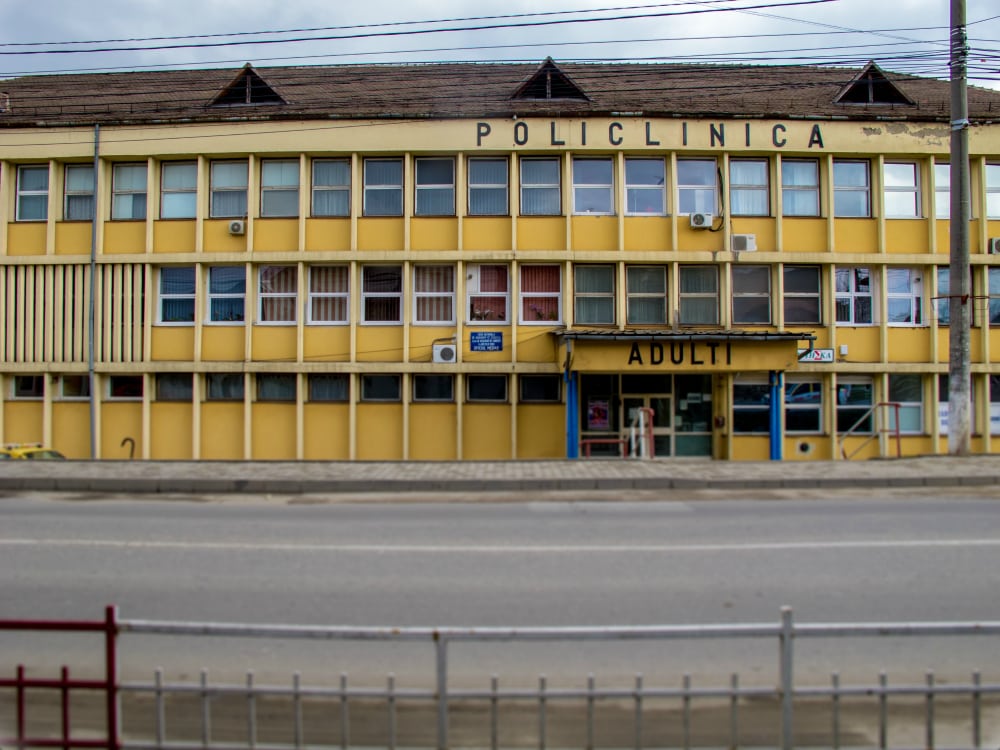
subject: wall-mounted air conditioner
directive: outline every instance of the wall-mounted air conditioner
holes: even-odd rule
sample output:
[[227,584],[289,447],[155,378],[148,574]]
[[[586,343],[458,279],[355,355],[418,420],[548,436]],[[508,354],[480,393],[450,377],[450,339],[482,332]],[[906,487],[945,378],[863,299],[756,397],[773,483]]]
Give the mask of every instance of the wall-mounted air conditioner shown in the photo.
[[989,238],[987,248],[989,254],[1000,254],[1000,238]]
[[231,235],[244,235],[246,230],[246,222],[243,220],[233,220],[229,222],[228,230]]
[[756,234],[732,234],[732,252],[752,252],[757,250],[756,238]]
[[697,229],[711,229],[713,222],[713,214],[709,213],[691,213],[689,218],[691,227]]
[[457,358],[457,349],[455,344],[432,344],[432,359],[434,363],[454,363]]

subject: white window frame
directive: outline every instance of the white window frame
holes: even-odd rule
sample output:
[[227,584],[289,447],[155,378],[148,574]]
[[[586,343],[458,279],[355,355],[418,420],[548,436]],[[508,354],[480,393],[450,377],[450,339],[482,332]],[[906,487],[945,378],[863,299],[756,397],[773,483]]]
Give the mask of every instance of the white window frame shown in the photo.
[[[455,215],[455,178],[456,170],[455,159],[451,157],[419,157],[415,159],[414,172],[415,193],[414,200],[414,216],[421,217],[446,217]],[[451,173],[449,182],[439,183],[422,181],[421,170],[421,166],[428,166],[432,163],[448,163]],[[429,211],[421,208],[421,199],[422,195],[438,194],[443,194],[447,193],[450,200],[446,211]]]
[[[264,264],[257,267],[258,287],[257,312],[257,324],[262,325],[293,325],[297,319],[297,306],[298,269],[297,265],[290,264],[284,265]],[[270,271],[282,272],[292,270],[295,288],[292,292],[279,292],[265,287]],[[266,301],[292,300],[292,313],[291,318],[285,318],[268,320],[264,319]]]
[[[88,374],[75,374],[71,375],[63,375],[59,376],[59,393],[58,397],[62,400],[71,401],[85,401],[89,399],[90,395],[90,378]],[[77,392],[67,393],[67,383],[76,381],[79,385],[79,389],[72,389]]]
[[[765,158],[731,158],[729,163],[730,169],[729,190],[731,215],[736,216],[758,216],[765,217],[770,215],[770,161]],[[733,172],[733,165],[752,164],[763,167],[763,182],[736,182]],[[738,194],[748,194],[758,196],[763,195],[763,211],[737,210],[738,202],[734,196]]]
[[[206,324],[224,326],[242,326],[246,324],[246,267],[241,265],[223,265],[221,266],[209,266],[208,271],[208,278],[206,300],[207,304],[206,317]],[[244,292],[212,292],[212,275],[221,269],[231,269],[237,268],[243,271]],[[241,320],[233,320],[215,319],[213,311],[213,301],[240,300],[243,304],[243,316]]]
[[[888,402],[893,403],[899,403],[899,434],[914,435],[925,433],[924,423],[924,402],[925,398],[924,377],[918,373],[889,373],[888,378]],[[919,401],[910,400],[905,401],[897,399],[898,393],[899,381],[905,378],[907,380],[915,378],[917,382]],[[896,429],[896,408],[889,409],[888,426],[891,431]],[[907,426],[916,421],[916,426]]]
[[[311,165],[311,203],[310,208],[312,217],[323,218],[338,218],[349,217],[351,212],[351,159],[313,159]],[[321,184],[317,183],[317,166],[326,164],[339,164],[346,167],[347,178],[345,183],[337,183]],[[317,211],[317,197],[325,193],[340,193],[346,195],[346,210],[341,213],[329,213]]]
[[[390,158],[364,158],[363,163],[363,202],[362,211],[364,216],[373,217],[403,217],[404,209],[403,191],[404,187],[405,173],[403,159],[398,157]],[[399,168],[399,182],[388,183],[376,183],[370,182],[368,165],[377,163],[390,163],[397,164]],[[373,213],[369,205],[369,194],[373,192],[383,192],[394,192],[398,198],[398,211],[379,213]]]
[[[148,212],[147,197],[148,165],[144,163],[115,163],[112,169],[112,188],[111,219],[119,221],[137,220],[145,220]],[[122,173],[128,170],[141,170],[143,179],[141,188],[124,188],[120,186]],[[142,196],[141,215],[136,215],[135,198]],[[129,210],[120,210],[119,203],[124,203],[129,206]]]
[[[18,165],[17,169],[16,210],[15,220],[19,222],[43,222],[48,220],[48,200],[50,185],[49,168],[47,164],[29,164],[27,165]],[[22,203],[23,199],[42,196],[43,215],[37,218],[25,218]],[[24,177],[27,172],[45,172],[45,189],[29,190],[23,187]]]
[[1000,163],[987,163],[985,166],[985,173],[984,177],[987,206],[987,218],[992,219],[1000,219]]
[[[614,160],[610,157],[573,157],[572,161],[573,197],[573,213],[580,215],[615,215],[614,180]],[[608,182],[585,182],[583,176],[578,173],[586,169],[585,165],[604,165],[608,172]],[[600,203],[605,204],[597,210],[585,209],[584,195],[600,196]]]
[[[876,418],[875,414],[871,410],[877,400],[875,384],[871,376],[837,376],[835,404],[835,413],[834,428],[837,434],[844,434],[856,422],[857,418],[852,419],[850,424],[844,424],[845,429],[841,431],[841,415],[850,412],[870,412],[867,417],[869,429],[865,430],[861,428],[855,430],[851,435],[870,435],[874,433]],[[857,403],[841,402],[843,389],[849,389],[855,385],[866,385],[871,396],[870,400],[864,403]]]
[[[691,327],[708,325],[709,326],[717,326],[720,322],[720,295],[719,270],[717,266],[702,264],[683,264],[678,267],[678,321],[681,326]],[[715,289],[710,291],[684,291],[684,276],[695,269],[702,270],[710,270],[714,272]],[[688,321],[684,312],[685,300],[694,302],[705,299],[712,300],[714,304],[714,315],[712,321]]]
[[[731,269],[732,299],[732,321],[734,325],[772,325],[773,316],[771,266],[762,264],[732,264]],[[737,314],[737,300],[765,301],[767,313],[765,319],[748,319]],[[744,289],[740,287],[740,279],[758,280],[762,279],[766,281],[765,288],[761,290],[752,285]],[[741,275],[744,270],[753,272],[753,277]]]
[[[601,326],[614,325],[616,321],[616,306],[615,302],[616,282],[615,264],[576,264],[573,269],[574,277],[574,321],[576,325],[594,325]],[[610,318],[601,320],[583,320],[580,312],[581,302],[585,303],[591,300],[610,302]],[[581,272],[594,271],[599,271],[610,275],[608,288],[595,291],[581,291]]]
[[[467,161],[468,207],[468,216],[508,216],[510,212],[509,177],[510,171],[509,160],[505,157],[472,157]],[[477,182],[478,177],[474,174],[476,164],[484,164],[488,162],[502,163],[503,167],[504,179],[503,183]],[[483,192],[503,190],[503,211],[496,212],[479,210],[475,197],[479,191]]]
[[[210,218],[243,218],[247,217],[249,180],[249,164],[247,160],[217,160],[210,163],[210,198],[209,202]],[[241,166],[243,170],[243,180],[242,184],[234,182],[233,184],[220,184],[220,180],[216,173],[216,167]],[[216,211],[216,198],[231,194],[235,195],[242,193],[242,211]]]
[[[523,264],[519,266],[519,283],[518,321],[520,325],[534,325],[553,326],[562,324],[562,311],[563,279],[562,266],[558,264],[546,264]],[[559,284],[559,291],[525,292],[524,275],[525,271],[531,269],[541,267],[555,268]],[[556,299],[556,318],[536,319],[525,318],[524,313],[525,307],[534,299]]]
[[[261,218],[294,218],[299,216],[299,199],[300,163],[298,159],[262,159],[261,163],[260,214]],[[283,212],[268,206],[269,198],[275,198],[281,195],[294,196],[292,212]],[[294,182],[282,182],[286,168],[293,165],[295,176]],[[277,178],[271,173],[278,172]]]
[[988,325],[992,327],[1000,326],[1000,267],[989,267],[987,272],[988,296]]
[[[309,280],[307,310],[306,314],[307,324],[312,325],[324,325],[339,326],[350,325],[350,267],[346,265],[334,264],[327,265],[314,265],[309,267]],[[346,288],[342,291],[315,291],[313,284],[315,271],[322,268],[332,268],[330,267],[341,268],[346,282]],[[343,299],[344,318],[340,319],[329,320],[317,319],[313,316],[314,306],[314,301],[320,301],[326,299]]]
[[[164,266],[159,269],[157,315],[157,324],[165,326],[193,326],[197,315],[196,295],[197,291],[197,269],[193,266]],[[181,270],[182,269],[190,271],[191,275],[191,292],[181,294],[164,292],[163,287],[165,271]],[[163,310],[164,302],[174,300],[190,300],[192,314],[190,320],[178,321],[164,319]]]
[[[714,214],[718,213],[718,198],[719,194],[718,175],[718,161],[714,158],[679,158],[677,162],[677,210],[679,215],[688,215],[692,213],[707,213]],[[711,182],[695,183],[681,182],[681,164],[694,164],[698,163],[711,168]],[[698,199],[699,193],[710,193],[709,205],[703,207]],[[695,199],[693,207],[687,207],[685,198],[693,193]]]
[[[64,178],[64,194],[63,217],[65,221],[92,221],[94,217],[95,206],[94,193],[94,168],[92,164],[66,164]],[[89,211],[85,212],[85,215],[71,216],[71,200],[83,198],[89,199]],[[71,188],[71,175],[76,173],[88,174],[87,187]]]
[[[796,159],[782,159],[781,166],[782,215],[788,217],[819,217],[822,212],[822,205],[820,197],[820,167],[818,159]],[[804,167],[809,166],[813,168],[812,182],[799,184],[786,182],[786,167],[790,175],[796,167]],[[814,207],[810,205],[809,210],[797,210],[793,213],[789,206],[794,202],[789,199],[793,196],[801,196],[810,194],[814,199]]]
[[933,165],[934,175],[934,196],[935,204],[934,208],[936,218],[942,220],[950,218],[951,198],[951,192],[950,188],[951,178],[951,167],[950,163],[935,162]]
[[[737,375],[733,380],[732,403],[733,417],[732,432],[736,435],[757,435],[768,434],[771,404],[772,390],[767,379],[759,376],[745,376]],[[744,414],[761,414],[765,414],[765,426],[758,429],[744,429],[740,424],[739,415]],[[749,387],[766,394],[766,399],[764,403],[750,402],[742,402],[737,395],[737,390],[743,387]]]
[[[255,394],[257,402],[274,403],[294,403],[297,397],[298,383],[297,375],[293,373],[265,373],[259,372],[254,375]],[[285,386],[280,386],[278,395],[262,395],[262,391],[275,387],[279,384],[287,384],[291,384],[290,394]],[[286,388],[282,392],[281,388]]]
[[[835,159],[833,163],[833,179],[834,185],[833,210],[835,218],[869,218],[872,212],[871,205],[871,162],[867,160],[855,159]],[[837,197],[850,194],[860,194],[864,196],[864,209],[861,213],[846,211],[842,202],[838,205]],[[851,182],[841,182],[842,170],[838,170],[838,166],[859,166],[863,168],[865,178],[863,185]]]
[[[187,161],[177,161],[175,162],[162,162],[160,168],[160,218],[170,220],[188,220],[196,218],[197,212],[198,172],[197,162]],[[172,196],[192,196],[190,212],[179,215],[172,215],[174,210],[166,211],[167,198]],[[167,174],[183,169],[186,177],[188,171],[193,172],[193,181],[189,184],[185,182],[181,187],[167,187]]]
[[[888,326],[911,327],[924,326],[922,270],[913,268],[887,267],[885,271],[886,279],[887,304],[886,321]],[[894,309],[902,306],[898,304],[905,299],[908,303],[910,321],[893,321]],[[894,291],[894,285],[904,278],[904,272],[906,280],[906,291]]]
[[[783,317],[786,325],[821,325],[823,314],[821,293],[822,289],[822,267],[811,264],[785,264],[782,269],[784,282],[783,299]],[[804,291],[788,291],[788,272],[793,269],[808,269],[815,272],[816,285],[814,290]],[[816,319],[802,320],[789,320],[789,304],[795,300],[806,300],[804,299],[815,300]]]
[[[837,326],[870,326],[875,325],[876,280],[875,272],[868,266],[843,266],[836,267],[834,273],[835,321]],[[868,299],[869,321],[859,321],[857,313],[857,300]],[[865,271],[868,275],[869,291],[858,291],[857,276],[857,271]],[[836,304],[841,301],[847,301],[849,316],[846,320],[842,320],[839,313],[840,309]],[[840,289],[840,281],[847,279],[847,289]]]
[[[11,400],[44,400],[45,390],[47,386],[46,380],[46,376],[41,374],[14,374],[8,378],[11,384],[10,396]],[[22,387],[25,383],[30,384],[30,388]]]
[[[413,299],[412,318],[414,325],[443,325],[450,326],[455,325],[456,315],[455,269],[453,265],[444,264],[415,264],[412,268]],[[449,271],[450,290],[444,291],[420,291],[421,282],[419,277],[425,273],[430,273],[433,271]],[[447,300],[450,313],[450,317],[443,319],[431,318],[423,319],[420,315],[420,301],[434,299]]]
[[[667,302],[668,288],[667,269],[665,265],[649,264],[638,263],[626,265],[626,324],[631,325],[664,325],[668,324],[669,309]],[[660,271],[662,279],[662,290],[654,292],[637,292],[632,290],[630,279],[633,269],[655,269]],[[637,301],[649,299],[657,299],[662,302],[663,314],[659,321],[637,321],[633,319],[631,303],[633,299]]]
[[[404,289],[403,268],[401,264],[366,264],[361,266],[361,323],[370,326],[395,326],[402,325],[403,311],[403,297]],[[399,291],[384,292],[380,291],[367,291],[365,287],[367,273],[375,269],[392,269],[398,272],[399,282]],[[367,316],[367,300],[379,300],[377,299],[397,300],[398,306],[398,317],[393,320],[369,320]]]
[[[466,265],[466,325],[511,325],[511,275],[509,265],[501,263],[479,263]],[[482,291],[480,281],[480,269],[485,266],[503,268],[506,280],[506,290],[501,292],[493,291]],[[504,318],[496,319],[477,313],[473,305],[474,298],[492,298],[504,300]]]
[[[625,157],[626,204],[625,215],[634,216],[667,216],[666,163],[664,158],[640,157]],[[655,163],[659,165],[660,178],[658,182],[652,183],[642,182],[640,178],[630,174],[630,165],[635,165],[641,163]],[[647,205],[643,202],[632,199],[643,194],[653,194],[659,197],[651,203],[657,207],[651,211],[634,210],[635,205]]]
[[[557,157],[522,157],[519,162],[521,199],[520,204],[520,213],[524,216],[562,216],[562,197],[561,193],[562,163],[561,159]],[[554,191],[558,198],[556,212],[530,212],[526,210],[525,196],[534,190],[539,191]],[[556,164],[556,182],[552,183],[540,182],[526,182],[524,170],[526,164],[535,164],[549,162]]]
[[[824,399],[825,390],[822,379],[814,376],[798,375],[794,376],[786,375],[783,390],[784,426],[786,434],[793,435],[814,435],[823,433]],[[788,425],[789,412],[795,413],[814,412],[817,425],[816,429],[800,430],[790,429]],[[789,395],[800,385],[810,385],[810,392],[818,392],[820,397],[819,403],[808,402],[804,403],[798,403],[794,401],[789,401]]]
[[[920,169],[918,163],[911,161],[888,161],[883,164],[883,178],[884,200],[886,218],[894,219],[917,218],[922,218],[920,187]],[[895,203],[894,199],[903,196],[910,196],[911,207],[901,212],[895,211],[890,208],[890,202]],[[895,172],[902,172],[901,167],[906,167],[912,176],[912,182],[900,182],[897,177],[890,180],[890,173]]]

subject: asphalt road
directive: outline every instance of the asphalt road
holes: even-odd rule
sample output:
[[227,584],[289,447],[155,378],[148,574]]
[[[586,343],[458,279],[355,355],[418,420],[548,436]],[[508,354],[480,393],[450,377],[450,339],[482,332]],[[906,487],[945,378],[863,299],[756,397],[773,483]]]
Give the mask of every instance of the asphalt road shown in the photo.
[[[716,494],[683,497],[638,493],[627,500],[509,497],[496,502],[343,503],[305,497],[183,498],[160,500],[33,494],[0,498],[0,618],[101,618],[105,604],[117,604],[124,619],[397,626],[557,626],[776,622],[785,604],[800,622],[1000,621],[1000,502],[989,496],[941,497],[909,493],[897,496],[772,494],[747,500]],[[698,643],[455,647],[451,662],[454,681],[483,685],[490,673],[535,680],[540,672],[577,685],[592,671],[602,680],[638,673],[677,684],[679,672],[691,672],[697,680],[718,680],[737,670],[743,682],[775,683],[776,643],[714,641]],[[285,680],[297,669],[308,679],[343,672],[380,684],[393,671],[401,684],[422,682],[433,667],[433,653],[425,646],[182,639],[134,635],[123,638],[122,668],[126,677],[147,677],[156,665],[175,675],[191,676],[203,667],[222,675],[252,668],[260,675]],[[841,640],[797,644],[797,676],[823,679],[833,669],[871,679],[879,669],[920,676],[929,668],[967,678],[970,669],[997,670],[997,644],[976,638],[927,642]],[[92,638],[1,633],[0,664],[27,663],[36,670],[64,663],[89,665],[100,656]]]

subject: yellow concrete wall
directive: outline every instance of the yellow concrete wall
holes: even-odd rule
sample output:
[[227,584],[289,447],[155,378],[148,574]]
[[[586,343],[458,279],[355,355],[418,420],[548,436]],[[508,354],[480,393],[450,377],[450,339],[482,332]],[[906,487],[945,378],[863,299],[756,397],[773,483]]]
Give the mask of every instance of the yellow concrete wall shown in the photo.
[[228,253],[245,252],[247,248],[247,235],[231,235],[228,230],[231,219],[212,219],[204,221],[204,251],[210,253]]
[[556,362],[559,348],[559,341],[549,332],[556,330],[546,327],[519,328],[518,354],[518,360],[525,362],[536,362],[551,363]]
[[441,217],[415,217],[411,220],[410,235],[410,246],[412,250],[419,251],[442,250],[454,250],[458,248],[458,222],[457,218]]
[[[938,356],[937,361],[941,363],[948,363],[949,359],[950,333],[947,325],[939,325],[936,330],[936,334],[938,339]],[[973,327],[970,339],[970,363],[984,363],[984,350],[982,337],[978,335],[979,330]]]
[[192,403],[176,402],[153,402],[150,406],[150,418],[152,423],[157,428],[151,431],[150,458],[154,460],[189,460],[193,458],[193,407]]
[[211,361],[242,361],[246,359],[245,348],[245,331],[243,326],[204,326],[202,336],[202,358]]
[[893,327],[890,333],[888,348],[888,357],[890,361],[899,362],[924,362],[929,361],[931,329],[925,327],[917,328]]
[[783,459],[791,461],[802,461],[831,460],[833,456],[829,437],[825,435],[798,435],[785,438],[783,442]]
[[351,220],[347,218],[340,218],[320,219],[306,219],[305,249],[311,251],[344,250],[350,250],[351,244]]
[[295,251],[299,249],[298,229],[299,225],[298,218],[268,218],[266,219],[255,219],[253,229],[253,240],[254,250],[259,252],[278,251]]
[[194,252],[196,245],[196,222],[192,220],[160,220],[153,223],[153,251],[159,253],[187,253]]
[[733,217],[732,222],[732,234],[753,234],[756,238],[757,250],[763,252],[772,252],[776,250],[776,223],[774,219],[766,218],[742,217]]
[[357,406],[357,458],[361,460],[399,460],[403,458],[402,443],[402,405],[397,403],[362,403]]
[[307,403],[304,407],[304,459],[309,460],[346,460],[350,458],[349,428],[349,406],[345,403]]
[[411,404],[409,416],[409,459],[414,460],[454,460],[457,456],[457,407],[454,403],[431,404]]
[[517,421],[517,447],[519,459],[539,459],[564,458],[566,454],[565,421],[565,406],[561,404],[530,405],[523,404],[518,406]]
[[169,326],[154,326],[152,333],[150,358],[155,361],[192,361],[194,357],[194,326],[179,327]]
[[768,437],[750,436],[738,436],[733,438],[733,453],[731,458],[734,460],[767,461],[770,457],[770,441]]
[[285,326],[253,326],[251,335],[254,361],[277,362],[295,362],[297,357],[297,329],[294,324]]
[[[873,219],[851,218],[839,218],[834,220],[834,240],[836,251],[842,253],[878,253],[878,222]],[[786,242],[791,241],[786,237]]]
[[470,460],[503,460],[511,458],[510,406],[503,404],[476,404],[465,404],[463,411],[463,458]]
[[[43,439],[43,406],[41,401],[9,401],[4,404],[3,438],[2,443],[40,443]],[[5,383],[5,387],[10,387]]]
[[68,458],[79,459],[90,459],[90,408],[88,402],[73,402],[56,402],[52,404],[52,448],[61,452]]
[[[680,216],[677,221],[678,233],[678,250],[685,251],[707,251],[716,252],[724,250],[724,233],[711,231],[707,229],[697,229],[691,228],[687,216]],[[715,224],[718,225],[718,219]]]
[[[837,327],[837,339],[838,347],[842,344],[848,346],[848,353],[843,359],[847,362],[877,362],[881,361],[880,344],[881,330],[876,326],[871,327]],[[840,357],[838,350],[834,356]]]
[[104,223],[103,250],[104,254],[137,254],[145,252],[146,242],[146,223],[141,221],[125,221]]
[[822,218],[784,217],[782,221],[783,251],[788,252],[823,252],[828,249],[827,226],[827,220]]
[[42,222],[32,222],[30,223],[10,223],[7,228],[7,241],[6,250],[7,254],[13,256],[44,255],[46,250],[46,224]]
[[890,253],[929,253],[928,232],[928,220],[910,219],[886,219],[885,224],[885,237],[886,251]]
[[411,329],[409,344],[409,354],[408,358],[410,362],[432,362],[433,343],[446,343],[443,339],[449,339],[455,335],[455,327],[432,327],[416,326]]
[[253,404],[251,413],[252,431],[251,441],[252,447],[252,459],[257,460],[296,460],[296,405],[292,403],[258,403]]
[[468,252],[485,251],[499,251],[511,249],[512,229],[512,219],[508,217],[464,217],[463,222],[463,249]]
[[566,249],[566,217],[525,217],[518,218],[517,231],[517,251],[553,251]]
[[645,251],[666,252],[672,250],[672,219],[668,217],[624,217],[624,249],[630,251]]
[[244,432],[244,406],[242,402],[224,403],[206,402],[202,404],[201,423],[201,458],[208,460],[242,460],[244,456],[243,436]]
[[400,218],[372,217],[362,217],[357,219],[358,233],[358,250],[402,250],[404,246],[404,220]]
[[[55,227],[55,252],[59,255],[89,255],[91,251],[91,240],[92,226],[90,222],[56,222]],[[138,251],[142,252],[142,245]]]
[[359,328],[357,335],[357,360],[367,362],[402,362],[403,346],[403,326],[371,326]]
[[311,363],[319,362],[350,361],[350,326],[306,326],[304,333],[304,360]]
[[99,437],[100,449],[100,457],[104,459],[128,459],[131,452],[129,444],[121,445],[124,438],[133,438],[134,444],[135,456],[143,456],[142,427],[142,404],[138,402],[115,402],[105,401],[101,406],[101,433]]
[[571,216],[572,248],[577,251],[601,251],[618,250],[619,244],[618,229],[619,225],[617,216],[580,216]]

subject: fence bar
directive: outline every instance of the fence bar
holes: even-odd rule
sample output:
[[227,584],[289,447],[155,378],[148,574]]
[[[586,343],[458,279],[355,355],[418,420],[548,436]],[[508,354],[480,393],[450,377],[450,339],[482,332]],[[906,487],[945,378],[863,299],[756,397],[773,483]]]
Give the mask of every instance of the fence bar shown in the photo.
[[162,747],[165,743],[165,711],[163,685],[163,668],[157,668],[154,672],[154,696],[155,718],[154,730],[158,747]]
[[981,674],[977,669],[972,675],[972,683],[974,687],[972,695],[972,743],[975,750],[981,749]]
[[587,693],[586,740],[585,750],[594,750],[594,732],[595,710],[595,677],[593,673],[589,673],[587,681]]
[[547,679],[545,675],[540,675],[539,680],[539,687],[538,698],[539,702],[538,715],[539,750],[545,750],[547,738],[546,713],[546,693]]
[[832,694],[831,698],[832,702],[831,711],[832,717],[832,750],[839,750],[840,746],[840,678],[839,673],[835,672],[831,674]]
[[104,629],[105,643],[105,674],[106,686],[105,690],[107,746],[108,750],[117,750],[120,746],[120,730],[117,655],[117,639],[119,632],[119,626],[117,620],[117,607],[108,605],[105,609]]
[[389,673],[387,680],[387,694],[386,698],[387,706],[388,736],[388,750],[395,750],[396,746],[396,707],[395,684],[395,677],[393,673]]
[[792,750],[794,745],[793,732],[794,689],[793,676],[793,631],[792,610],[784,606],[781,611],[780,660],[781,700],[781,744],[782,750]]
[[643,746],[643,676],[640,672],[635,678],[634,709],[634,717],[635,727],[634,734],[636,750],[642,750]]
[[926,699],[926,732],[925,747],[929,750],[933,750],[934,746],[934,672],[928,671],[926,677],[927,690]]
[[297,749],[302,747],[303,743],[303,719],[301,693],[301,674],[297,671],[293,673],[293,705],[294,727],[294,744]]
[[247,701],[247,738],[248,746],[252,749],[256,747],[257,736],[256,717],[256,694],[254,690],[254,674],[251,669],[246,675]]
[[736,750],[739,746],[739,681],[738,674],[734,673],[731,676],[730,718],[730,750]]
[[436,675],[438,706],[437,728],[438,740],[438,750],[447,750],[449,742],[448,737],[449,710],[448,703],[448,671],[447,653],[448,641],[446,637],[436,633]]
[[206,669],[202,669],[200,674],[201,696],[201,736],[203,748],[207,748],[210,742],[211,730],[210,695],[208,691],[208,673]]
[[69,750],[70,746],[70,712],[69,689],[69,667],[65,665],[61,667],[60,676],[61,685],[60,690],[60,698],[62,741],[63,750]]
[[341,735],[341,746],[342,750],[348,750],[350,737],[350,722],[348,696],[348,677],[346,673],[341,673],[340,678],[340,683]]
[[888,720],[888,679],[885,671],[879,672],[879,749],[884,750],[887,748]]
[[16,710],[17,715],[16,719],[17,727],[16,725],[17,742],[18,748],[23,748],[25,740],[26,703],[25,688],[25,666],[22,664],[17,666],[16,675],[16,701],[17,705]]
[[683,695],[682,700],[683,708],[682,713],[683,735],[683,747],[687,750],[691,747],[691,674],[685,673],[682,680]]
[[499,745],[498,738],[498,695],[499,679],[497,675],[492,674],[490,684],[491,685],[490,692],[490,734],[491,742],[490,744],[491,750],[498,750]]

